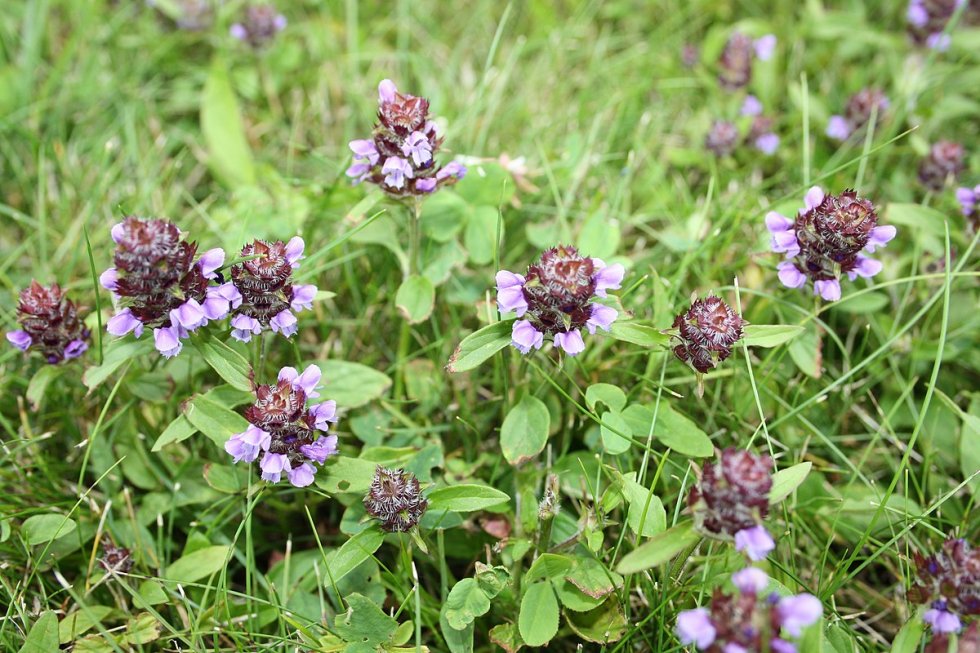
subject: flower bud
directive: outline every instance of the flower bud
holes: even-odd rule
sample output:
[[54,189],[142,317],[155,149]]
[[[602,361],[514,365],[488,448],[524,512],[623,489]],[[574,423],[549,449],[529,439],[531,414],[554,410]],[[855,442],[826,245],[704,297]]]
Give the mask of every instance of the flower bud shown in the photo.
[[57,283],[46,287],[32,281],[29,287],[21,291],[17,308],[17,321],[23,329],[8,332],[5,337],[14,346],[24,351],[35,350],[43,354],[49,363],[55,364],[78,357],[88,349],[89,331],[80,320],[75,304],[66,298]]
[[416,526],[428,507],[428,500],[422,495],[418,479],[412,474],[402,469],[394,470],[378,465],[370,488],[363,501],[367,513],[381,522],[381,528],[387,532],[405,532]]

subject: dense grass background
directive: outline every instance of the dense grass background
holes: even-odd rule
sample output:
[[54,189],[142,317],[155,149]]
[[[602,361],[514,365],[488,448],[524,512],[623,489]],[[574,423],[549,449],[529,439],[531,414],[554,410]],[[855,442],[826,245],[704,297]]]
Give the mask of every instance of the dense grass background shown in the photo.
[[[0,28],[0,323],[14,329],[16,293],[33,279],[61,283],[88,312],[95,339],[87,358],[31,382],[44,364],[9,347],[0,351],[0,559],[0,647],[15,651],[46,610],[64,623],[70,612],[84,616],[103,650],[267,650],[315,646],[355,590],[398,612],[406,646],[448,650],[438,618],[448,587],[473,574],[475,561],[509,565],[515,576],[528,565],[493,551],[502,515],[515,537],[532,536],[546,472],[559,469],[564,491],[557,539],[600,532],[594,558],[611,570],[641,540],[626,524],[615,474],[632,472],[664,502],[668,525],[681,520],[692,477],[689,460],[654,441],[617,456],[604,455],[595,416],[582,395],[595,382],[617,385],[633,403],[663,403],[691,418],[719,447],[742,446],[773,454],[778,468],[812,461],[811,475],[769,518],[779,544],[765,568],[790,590],[812,592],[825,603],[824,631],[808,638],[808,651],[885,651],[916,609],[905,600],[912,551],[931,551],[951,531],[976,542],[980,456],[975,235],[959,214],[951,189],[927,194],[916,181],[916,165],[935,139],[959,139],[969,151],[965,182],[980,182],[980,32],[959,26],[945,55],[915,49],[906,37],[903,2],[771,3],[712,0],[640,2],[282,2],[290,25],[266,51],[255,54],[226,35],[238,5],[230,2],[211,31],[188,34],[137,1],[20,0],[6,4]],[[471,514],[455,527],[423,532],[428,554],[393,536],[338,587],[325,580],[332,553],[358,529],[357,493],[276,486],[245,497],[223,451],[201,433],[155,452],[150,448],[191,397],[221,382],[192,352],[164,365],[155,354],[134,357],[100,384],[82,385],[82,372],[113,347],[97,328],[111,314],[92,277],[111,263],[110,227],[126,214],[170,218],[202,245],[237,251],[247,239],[303,234],[311,257],[301,274],[335,295],[302,317],[299,337],[243,350],[264,383],[282,366],[328,360],[358,363],[380,374],[334,365],[323,396],[342,395],[341,441],[345,457],[412,463],[433,483],[486,482],[515,498],[502,512]],[[544,248],[562,241],[628,267],[621,304],[641,319],[665,329],[693,294],[718,293],[740,308],[751,323],[803,325],[806,331],[786,346],[742,350],[707,379],[704,398],[695,398],[695,374],[664,352],[597,336],[577,360],[505,351],[473,372],[450,375],[442,369],[461,339],[487,321],[495,266],[521,271]],[[409,328],[394,308],[407,232],[407,209],[347,183],[348,140],[366,136],[374,120],[377,81],[386,77],[430,100],[453,153],[488,159],[525,157],[528,183],[518,185],[493,165],[474,165],[454,204],[442,199],[426,215],[425,259],[441,283],[431,319]],[[900,228],[875,282],[845,283],[843,301],[828,306],[778,284],[762,218],[773,206],[791,215],[815,182],[835,191],[855,187],[879,207],[882,222]],[[672,630],[677,611],[699,603],[741,563],[729,546],[708,541],[672,567],[628,576],[608,604],[625,626],[616,643],[589,643],[563,622],[550,650],[680,651]],[[736,118],[743,95],[719,90],[713,64],[733,26],[756,36],[772,32],[780,39],[776,58],[756,63],[751,89],[775,118],[782,145],[772,158],[747,147],[718,161],[701,144],[714,118]],[[547,452],[517,469],[503,461],[497,439],[504,417],[526,392],[548,404],[552,434]],[[871,139],[839,145],[822,136],[827,118],[865,85],[885,89],[892,107]],[[476,649],[491,650],[488,629],[517,620],[521,586],[514,584],[475,622]],[[173,562],[220,547],[221,570],[184,584],[145,586],[144,579],[181,577]],[[100,581],[103,539],[128,546],[136,560],[129,579]],[[21,526],[32,515],[68,515],[78,527],[53,541],[35,540]],[[248,148],[236,142],[229,97],[236,99]],[[207,92],[206,83],[225,72],[235,95]],[[682,66],[684,44],[700,46],[701,64]]]

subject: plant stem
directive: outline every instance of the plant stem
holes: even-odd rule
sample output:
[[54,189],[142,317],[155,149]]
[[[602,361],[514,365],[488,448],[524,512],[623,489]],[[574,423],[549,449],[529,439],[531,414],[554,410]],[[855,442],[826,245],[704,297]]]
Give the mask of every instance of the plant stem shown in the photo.
[[410,227],[409,273],[413,276],[419,274],[420,240],[420,223],[422,203],[420,199],[416,197],[414,200],[413,210],[411,214]]

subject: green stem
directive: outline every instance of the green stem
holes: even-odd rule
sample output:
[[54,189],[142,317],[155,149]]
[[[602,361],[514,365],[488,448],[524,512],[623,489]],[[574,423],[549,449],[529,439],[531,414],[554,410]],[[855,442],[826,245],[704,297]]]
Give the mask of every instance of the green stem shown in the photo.
[[410,240],[409,263],[409,273],[413,276],[419,274],[420,242],[420,228],[421,210],[422,204],[420,198],[415,198],[410,220]]

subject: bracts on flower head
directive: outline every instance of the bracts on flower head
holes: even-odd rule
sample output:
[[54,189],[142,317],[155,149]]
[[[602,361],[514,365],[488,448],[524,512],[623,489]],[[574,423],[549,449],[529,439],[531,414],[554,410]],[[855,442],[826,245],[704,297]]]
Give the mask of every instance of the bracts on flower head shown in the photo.
[[864,255],[884,246],[896,236],[896,229],[892,226],[878,226],[876,209],[872,203],[849,189],[838,195],[826,194],[821,188],[814,186],[807,192],[803,207],[794,220],[775,212],[769,212],[765,217],[766,226],[771,235],[772,252],[785,254],[785,260],[777,265],[779,279],[786,287],[801,288],[810,279],[815,293],[830,302],[841,298],[840,279],[845,274],[852,281],[860,277],[871,278],[883,269],[881,263]]
[[859,133],[869,122],[874,114],[876,118],[876,124],[880,124],[889,106],[889,100],[879,89],[866,88],[853,95],[849,100],[845,109],[844,115],[832,115],[829,119],[825,132],[827,136],[834,140],[843,141],[848,139],[852,134]]
[[598,329],[608,331],[618,316],[618,311],[595,300],[606,298],[608,290],[620,288],[625,271],[621,264],[607,265],[600,259],[581,256],[575,247],[558,246],[543,253],[537,262],[529,266],[525,275],[502,270],[496,276],[498,310],[502,313],[514,313],[519,319],[514,322],[512,330],[512,345],[524,354],[542,347],[547,335],[551,338],[555,346],[571,356],[581,353],[585,347],[582,330],[594,335]]
[[233,24],[230,29],[230,33],[233,38],[246,43],[253,48],[260,49],[272,41],[278,33],[287,27],[287,20],[285,16],[278,12],[271,3],[250,5],[246,7],[241,21]]
[[678,343],[673,350],[678,359],[690,365],[699,373],[707,373],[731,355],[733,346],[742,336],[744,321],[727,303],[714,295],[701,299],[694,299],[689,309],[675,318],[672,330],[668,332]]
[[249,463],[260,459],[261,478],[271,483],[278,483],[284,474],[293,486],[305,487],[313,482],[317,467],[337,453],[337,436],[328,434],[329,424],[336,421],[336,403],[331,400],[307,406],[307,400],[319,396],[316,390],[321,378],[321,371],[316,365],[310,365],[301,373],[289,366],[281,370],[276,384],[261,385],[256,388],[256,402],[244,412],[249,425],[245,431],[234,435],[225,443],[225,449],[236,463],[242,461]]
[[913,602],[930,606],[922,618],[938,633],[958,632],[961,628],[964,619],[980,615],[980,549],[972,548],[964,538],[946,540],[939,551],[928,557],[916,552],[914,556],[918,580],[908,592],[909,599]]
[[963,146],[959,143],[946,140],[942,140],[932,145],[929,153],[921,162],[918,169],[918,178],[926,189],[936,192],[942,191],[948,180],[954,183],[964,168],[964,158],[965,154]]
[[951,44],[951,38],[946,32],[947,26],[960,6],[967,4],[970,0],[910,0],[906,13],[909,34],[916,45],[923,46],[942,52],[946,51]]
[[405,532],[416,526],[428,507],[428,500],[422,495],[419,480],[412,474],[402,469],[394,470],[378,465],[371,485],[363,500],[364,505],[368,515],[379,520],[382,530],[389,532]]
[[245,343],[266,328],[288,337],[296,333],[298,329],[298,322],[294,313],[311,308],[318,288],[313,285],[293,285],[292,274],[302,258],[305,245],[301,237],[295,237],[286,243],[279,241],[269,242],[257,240],[243,248],[241,255],[244,260],[231,268],[231,281],[234,297],[231,307],[232,317],[232,337]]
[[797,647],[789,640],[801,637],[805,628],[819,621],[823,611],[821,602],[814,596],[806,593],[781,597],[773,592],[765,594],[771,580],[761,569],[749,567],[732,574],[731,579],[736,591],[732,595],[716,588],[708,607],[683,611],[678,614],[675,631],[682,644],[693,645],[698,650],[713,653],[747,653],[751,651],[771,651],[775,653],[797,653]]
[[454,184],[466,174],[466,168],[458,162],[451,162],[441,167],[434,160],[443,141],[434,122],[429,117],[429,103],[426,99],[399,92],[392,81],[385,79],[379,85],[379,104],[378,119],[371,138],[351,141],[349,146],[353,154],[353,163],[345,173],[357,183],[367,181],[377,185],[388,194],[396,197],[421,196],[434,192],[437,188]]
[[218,277],[217,271],[224,263],[225,253],[220,249],[209,250],[197,257],[197,245],[182,239],[176,224],[163,220],[128,217],[112,228],[111,235],[116,244],[114,266],[101,273],[100,282],[118,301],[120,309],[108,322],[107,329],[111,335],[122,336],[131,333],[140,338],[144,328],[152,329],[155,346],[166,358],[178,354],[182,348],[181,340],[210,321],[224,318],[238,297],[231,284],[211,285]]
[[727,448],[721,452],[720,461],[705,466],[698,484],[692,488],[688,498],[688,504],[694,516],[695,526],[703,535],[714,538],[734,541],[737,550],[744,551],[751,560],[762,560],[776,545],[762,523],[768,515],[772,462],[768,456],[758,456],[750,452],[734,448]]
[[14,346],[23,351],[33,350],[41,353],[49,363],[55,364],[81,356],[87,350],[90,332],[80,320],[75,304],[66,298],[59,285],[43,286],[32,280],[30,286],[20,292],[17,310],[17,320],[22,329],[7,332],[6,338]]
[[723,89],[733,91],[747,86],[751,79],[753,57],[765,61],[771,59],[775,51],[777,40],[775,35],[767,34],[755,40],[739,31],[734,31],[727,41],[718,62],[718,77],[719,83]]

